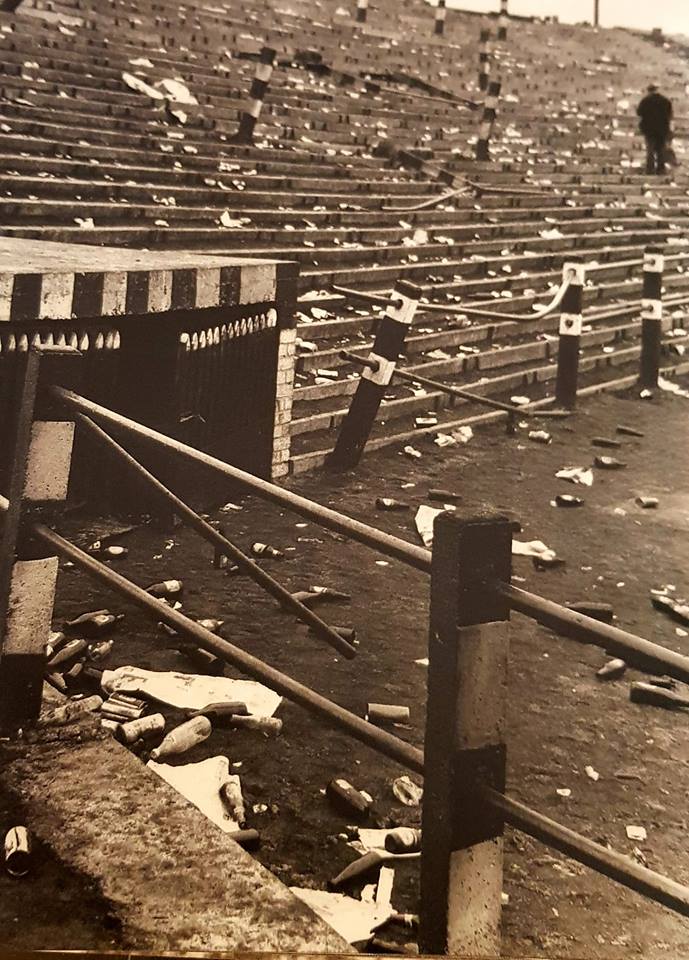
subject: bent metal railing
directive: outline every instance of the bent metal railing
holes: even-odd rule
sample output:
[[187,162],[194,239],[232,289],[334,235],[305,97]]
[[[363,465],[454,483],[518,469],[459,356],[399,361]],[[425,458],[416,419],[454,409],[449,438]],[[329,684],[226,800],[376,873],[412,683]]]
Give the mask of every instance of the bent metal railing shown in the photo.
[[[23,619],[50,627],[58,555],[176,630],[179,634],[413,772],[425,776],[421,873],[421,948],[428,953],[477,951],[486,956],[498,956],[503,832],[506,823],[685,916],[689,916],[689,889],[551,820],[505,794],[504,706],[506,697],[507,623],[513,610],[572,638],[623,656],[633,665],[689,682],[689,658],[613,626],[586,617],[510,584],[512,523],[502,516],[459,516],[445,512],[435,520],[433,553],[255,476],[112,411],[61,386],[42,386],[66,378],[64,362],[79,363],[77,350],[33,347],[27,353],[24,377],[19,385],[10,498],[0,496],[0,515],[4,515],[0,578],[0,628],[4,645],[0,665],[0,703],[4,728],[15,728],[37,718],[45,664],[44,637],[23,627]],[[424,752],[373,725],[173,609],[48,527],[51,508],[65,496],[75,420],[155,486],[180,516],[205,534],[190,508],[159,484],[104,428],[175,457],[199,464],[250,491],[431,576],[427,724]],[[11,615],[18,602],[24,605],[22,622]],[[229,552],[231,546],[213,536],[214,545]]]

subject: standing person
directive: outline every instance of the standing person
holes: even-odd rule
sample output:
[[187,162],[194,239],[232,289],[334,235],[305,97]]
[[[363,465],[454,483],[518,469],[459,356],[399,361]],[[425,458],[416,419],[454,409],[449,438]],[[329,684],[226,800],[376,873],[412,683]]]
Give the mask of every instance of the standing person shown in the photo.
[[665,174],[665,151],[667,142],[670,137],[670,127],[672,116],[672,102],[661,94],[656,85],[649,85],[647,94],[640,102],[637,108],[637,113],[640,118],[640,130],[646,139],[647,157],[646,170],[647,174]]

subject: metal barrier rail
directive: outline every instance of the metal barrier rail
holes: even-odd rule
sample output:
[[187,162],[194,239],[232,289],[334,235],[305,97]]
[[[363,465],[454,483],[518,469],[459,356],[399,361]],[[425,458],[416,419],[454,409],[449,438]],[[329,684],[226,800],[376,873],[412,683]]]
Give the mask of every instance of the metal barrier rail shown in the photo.
[[403,207],[386,206],[380,209],[389,212],[416,212],[436,206],[457,196],[468,196],[470,190],[485,194],[490,193],[521,196],[546,196],[546,191],[533,191],[518,189],[496,187],[474,181],[467,177],[456,177],[452,179],[462,181],[462,185],[438,196],[414,205]]
[[[301,515],[425,573],[431,573],[432,552],[391,535],[239,469],[216,458],[127,418],[61,387],[53,387],[50,392],[70,409],[106,423],[132,436],[146,440],[158,447],[206,466],[236,481],[261,498],[288,508]],[[526,615],[552,630],[607,650],[630,655],[660,673],[665,673],[684,682],[689,682],[689,658],[614,626],[605,624],[505,582],[494,587],[516,612]]]
[[[570,411],[531,409],[527,406],[519,407],[490,398],[475,394],[467,390],[443,383],[416,373],[410,373],[396,366],[391,375],[410,383],[416,382],[447,394],[478,403],[507,413],[512,420],[517,416],[530,416],[550,418],[566,417],[570,415]],[[338,355],[342,359],[366,367],[376,372],[379,368],[379,364],[375,361],[360,357],[347,350],[341,350]]]
[[[212,633],[193,620],[152,596],[132,582],[82,550],[42,523],[36,523],[31,525],[33,534],[58,554],[95,579],[213,654],[334,726],[345,731],[357,740],[420,775],[425,773],[423,751],[384,731],[259,659]],[[499,813],[505,822],[609,877],[684,916],[689,916],[689,889],[565,827],[494,789],[481,784],[474,784],[472,790],[495,812]],[[0,494],[0,513],[9,511],[9,500]]]
[[[490,319],[507,319],[517,321],[521,320],[528,321],[541,319],[556,311],[563,299],[574,278],[574,272],[570,270],[570,275],[564,278],[558,289],[549,303],[543,307],[527,315],[454,305],[445,305],[434,303],[423,302],[419,304],[420,309],[426,312],[439,312],[449,314],[455,313],[470,316],[484,317]],[[377,305],[388,305],[389,297],[372,294],[333,284],[331,287],[332,291],[348,297]]]

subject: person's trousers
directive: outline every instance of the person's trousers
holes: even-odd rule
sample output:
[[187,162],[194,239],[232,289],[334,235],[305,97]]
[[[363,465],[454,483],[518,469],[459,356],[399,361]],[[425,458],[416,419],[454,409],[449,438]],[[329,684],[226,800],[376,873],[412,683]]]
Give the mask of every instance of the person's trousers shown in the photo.
[[649,135],[645,135],[647,152],[646,169],[646,174],[663,174],[665,171],[665,153],[666,137],[664,134],[660,135]]

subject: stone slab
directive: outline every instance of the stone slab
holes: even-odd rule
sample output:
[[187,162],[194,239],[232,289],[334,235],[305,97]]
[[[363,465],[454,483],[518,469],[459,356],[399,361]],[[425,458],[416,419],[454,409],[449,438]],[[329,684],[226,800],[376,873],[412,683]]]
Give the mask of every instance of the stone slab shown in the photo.
[[126,749],[97,732],[93,719],[81,724],[46,731],[34,742],[0,746],[0,767],[5,787],[20,797],[30,831],[51,847],[61,862],[96,882],[122,925],[122,940],[128,949],[150,951],[255,951],[289,953],[353,953],[352,948],[290,893],[288,888]]

